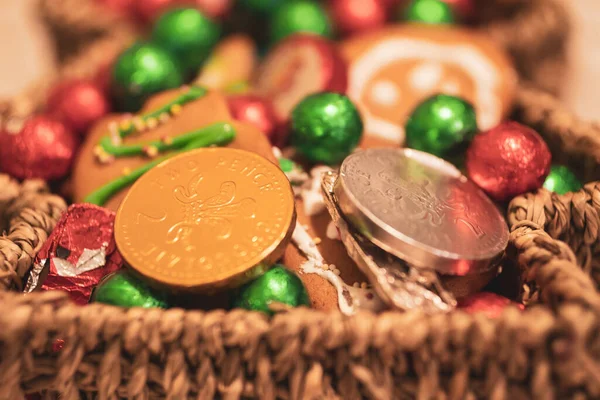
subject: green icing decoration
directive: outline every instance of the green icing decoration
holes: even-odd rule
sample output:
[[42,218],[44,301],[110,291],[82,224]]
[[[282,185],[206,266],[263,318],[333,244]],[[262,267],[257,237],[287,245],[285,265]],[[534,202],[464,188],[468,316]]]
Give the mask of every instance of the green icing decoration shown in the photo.
[[[83,202],[94,204],[101,206],[119,191],[132,184],[149,170],[163,161],[180,153],[194,149],[215,145],[220,146],[230,143],[235,137],[235,129],[229,124],[222,123],[213,125],[209,127],[183,135],[188,137],[187,143],[178,151],[152,161],[144,165],[121,177],[109,182],[86,197]],[[190,135],[201,131],[203,135],[197,135],[194,140],[189,140]]]
[[[196,100],[204,96],[208,92],[205,88],[193,85],[189,87],[187,91],[183,93],[170,102],[157,109],[139,117],[144,123],[151,119],[159,119],[164,114],[171,114],[173,106],[182,106],[188,103]],[[136,128],[133,122],[128,128],[119,127],[119,134],[121,138],[124,138],[132,133],[136,132]]]
[[211,135],[218,137],[222,132],[233,128],[229,123],[218,123],[208,127],[186,133],[173,138],[167,143],[161,140],[157,140],[144,143],[128,145],[114,145],[109,137],[102,138],[100,143],[105,152],[116,157],[124,157],[140,155],[144,153],[144,148],[150,147],[154,147],[158,152],[162,152],[175,149],[179,149],[187,145],[188,143],[193,142],[206,136],[211,137]]

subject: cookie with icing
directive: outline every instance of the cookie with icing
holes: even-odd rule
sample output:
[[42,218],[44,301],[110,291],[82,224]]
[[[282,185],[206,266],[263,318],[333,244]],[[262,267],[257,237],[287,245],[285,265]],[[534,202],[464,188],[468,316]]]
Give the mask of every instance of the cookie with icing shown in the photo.
[[403,145],[405,136],[404,127],[407,117],[420,102],[434,94],[443,93],[464,98],[476,107],[479,128],[485,130],[497,125],[510,111],[516,88],[517,76],[511,61],[505,52],[492,41],[481,33],[461,27],[404,24],[391,26],[352,37],[341,44],[341,52],[348,64],[348,84],[347,95],[357,104],[365,122],[365,133],[363,143],[364,147]]
[[[208,91],[196,86],[190,86],[164,92],[150,98],[138,115],[113,114],[99,121],[91,130],[81,148],[73,169],[72,187],[75,202],[92,202],[115,211],[138,173],[138,172],[168,156],[183,150],[181,145],[182,141],[189,141],[197,134],[202,136],[207,127],[221,126],[234,131],[235,137],[225,145],[229,147],[243,149],[257,153],[273,162],[277,161],[273,155],[271,146],[264,134],[250,124],[236,122],[230,114],[226,99],[223,95],[215,91]],[[123,132],[127,133],[123,139],[118,138]],[[108,153],[104,149],[112,150],[113,154]],[[115,145],[115,136],[119,144]],[[104,196],[96,196],[101,192]]]
[[320,190],[320,175],[329,170],[328,166],[315,167],[300,183],[292,178],[292,182],[295,186],[296,198],[297,225],[292,238],[292,244],[288,245],[284,255],[283,262],[287,267],[298,272],[308,292],[313,308],[324,310],[340,310],[347,314],[352,314],[360,308],[370,309],[375,311],[382,309],[383,305],[370,289],[366,288],[367,279],[348,255],[328,212],[325,207]]
[[224,90],[237,90],[236,85],[247,85],[252,77],[257,65],[257,50],[255,42],[249,36],[240,34],[235,34],[225,38],[218,43],[210,57],[202,68],[195,82],[197,84],[211,89]]

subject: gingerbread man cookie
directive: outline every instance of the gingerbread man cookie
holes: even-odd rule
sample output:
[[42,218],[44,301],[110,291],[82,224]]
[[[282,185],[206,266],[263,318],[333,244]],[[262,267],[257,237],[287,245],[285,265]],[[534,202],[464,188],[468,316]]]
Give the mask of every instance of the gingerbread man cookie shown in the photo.
[[213,145],[220,145],[252,151],[274,162],[271,146],[264,134],[250,124],[236,122],[230,114],[226,99],[223,95],[217,92],[211,92],[197,86],[190,86],[164,92],[152,97],[138,115],[117,114],[111,115],[98,122],[89,133],[80,151],[73,170],[73,193],[75,202],[91,202],[116,211],[131,184],[147,170],[169,156],[188,149]]
[[510,111],[518,77],[508,56],[488,38],[475,31],[457,27],[406,24],[388,27],[351,38],[341,44],[341,51],[348,64],[348,87],[347,94],[359,107],[365,123],[364,146],[369,147],[384,145],[390,146],[403,145],[405,136],[403,128],[407,118],[415,107],[422,101],[432,95],[440,93],[461,97],[473,104],[476,110],[479,128],[485,130],[497,125]]

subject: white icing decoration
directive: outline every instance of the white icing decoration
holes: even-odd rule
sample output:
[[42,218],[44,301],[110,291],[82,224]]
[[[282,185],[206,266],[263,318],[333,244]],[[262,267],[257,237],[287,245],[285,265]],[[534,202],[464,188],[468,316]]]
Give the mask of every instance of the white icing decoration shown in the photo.
[[310,260],[314,261],[316,265],[322,266],[325,262],[316,245],[305,228],[301,224],[297,224],[294,230],[292,235],[292,239],[296,244],[300,251]]
[[370,95],[375,102],[383,106],[392,106],[396,105],[399,101],[400,97],[400,90],[394,82],[387,80],[383,80],[375,83],[371,89]]
[[[358,104],[369,82],[377,72],[386,66],[400,60],[413,59],[424,59],[457,66],[472,77],[476,85],[475,103],[477,108],[478,124],[480,129],[484,130],[493,127],[501,118],[500,100],[498,94],[500,81],[496,66],[477,48],[467,45],[446,45],[420,39],[402,38],[395,38],[380,42],[352,64],[349,73],[349,81],[348,96]],[[394,125],[370,113],[366,107],[362,106],[363,116],[366,131],[385,139],[400,143],[404,142],[404,132]]]
[[292,235],[292,240],[303,254],[307,257],[307,261],[301,266],[302,273],[310,273],[315,274],[330,282],[336,290],[338,297],[338,304],[340,311],[346,315],[352,315],[359,309],[368,309],[374,311],[378,311],[385,308],[382,302],[370,288],[358,288],[348,285],[337,275],[332,270],[323,268],[325,262],[323,257],[317,248],[307,231],[299,224],[297,224]]
[[112,144],[116,146],[119,146],[122,142],[121,136],[120,136],[118,127],[116,122],[111,122],[108,127]]
[[327,227],[326,234],[327,238],[331,239],[332,240],[341,240],[338,229],[333,221],[330,221]]
[[53,263],[59,276],[70,277],[74,277],[95,269],[105,265],[106,259],[106,248],[109,243],[104,243],[100,249],[91,250],[89,249],[84,249],[75,266],[67,260],[57,257],[52,258]]
[[417,90],[425,92],[429,92],[435,89],[439,84],[442,78],[444,68],[439,62],[425,62],[418,65],[410,72],[409,80],[412,87]]
[[321,190],[321,178],[324,173],[333,170],[326,166],[317,166],[312,169],[310,173],[312,179],[308,179],[301,188],[300,195],[303,200],[305,214],[310,217],[318,214],[326,210],[326,208]]
[[[301,273],[310,273],[315,274],[326,280],[336,289],[340,311],[346,315],[352,315],[359,309],[368,309],[375,312],[384,309],[384,305],[372,289],[356,288],[348,285],[332,270],[323,268],[326,263],[317,246],[305,227],[297,222],[292,235],[292,240],[296,246],[306,257],[307,261],[300,266]],[[318,189],[320,194],[320,178],[322,173],[331,170],[329,167],[322,166],[311,169],[312,180],[306,173],[306,180],[300,191],[301,195],[309,188],[313,193]],[[306,200],[308,198],[312,199],[317,203],[322,204],[323,209],[325,209],[324,201],[322,197],[311,196],[305,197],[305,205],[312,200]],[[281,151],[277,148],[273,146],[273,153],[277,159],[281,158]],[[312,207],[317,208],[322,206],[314,204]]]
[[457,82],[447,82],[442,85],[441,90],[442,93],[450,95],[456,95],[460,93],[460,88]]

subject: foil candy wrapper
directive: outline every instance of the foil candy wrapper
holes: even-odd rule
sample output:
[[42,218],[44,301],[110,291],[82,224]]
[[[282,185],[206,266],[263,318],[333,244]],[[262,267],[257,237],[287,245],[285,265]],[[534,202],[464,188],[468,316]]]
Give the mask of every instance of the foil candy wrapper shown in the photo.
[[123,264],[122,258],[116,247],[114,236],[114,228],[115,212],[90,204],[74,204],[68,208],[43,246],[36,256],[34,264],[27,278],[24,292],[31,292],[37,290],[65,290],[74,302],[81,305],[88,304],[93,289],[101,280],[105,276],[120,269]]

